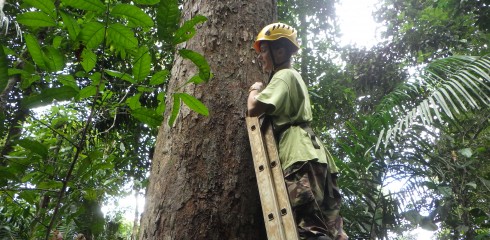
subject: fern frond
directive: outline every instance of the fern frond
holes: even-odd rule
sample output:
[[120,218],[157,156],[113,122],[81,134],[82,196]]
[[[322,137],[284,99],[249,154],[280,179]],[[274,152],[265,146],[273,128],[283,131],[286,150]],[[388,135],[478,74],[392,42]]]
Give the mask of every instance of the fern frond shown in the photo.
[[[456,120],[456,116],[462,113],[490,106],[490,55],[480,57],[468,56],[454,56],[434,61],[423,69],[418,81],[408,82],[400,87],[392,93],[386,96],[383,100],[378,111],[389,112],[391,117],[389,127],[385,130],[381,131],[375,149],[377,151],[380,145],[387,146],[390,141],[395,141],[396,134],[411,127],[414,121],[418,121],[424,125],[429,126],[433,126],[435,122],[443,123],[444,119],[451,120]],[[412,108],[404,111],[399,110],[407,108],[403,106],[413,106]]]

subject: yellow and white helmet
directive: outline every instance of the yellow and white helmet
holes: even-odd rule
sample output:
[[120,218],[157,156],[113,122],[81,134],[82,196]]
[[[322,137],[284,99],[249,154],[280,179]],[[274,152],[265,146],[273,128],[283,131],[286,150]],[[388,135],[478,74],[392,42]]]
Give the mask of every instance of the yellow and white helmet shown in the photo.
[[289,40],[293,45],[297,49],[291,52],[296,52],[300,47],[300,46],[297,40],[297,30],[292,27],[286,24],[282,23],[275,23],[265,26],[257,36],[253,46],[256,52],[260,52],[260,41],[273,41],[277,40],[281,38],[285,38]]

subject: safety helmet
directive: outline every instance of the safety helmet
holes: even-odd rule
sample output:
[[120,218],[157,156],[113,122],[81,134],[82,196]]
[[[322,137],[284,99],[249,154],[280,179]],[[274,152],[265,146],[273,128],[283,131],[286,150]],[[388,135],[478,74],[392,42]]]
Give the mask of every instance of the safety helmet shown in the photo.
[[297,48],[292,51],[295,52],[300,48],[300,46],[297,40],[297,30],[292,27],[286,24],[282,23],[275,23],[268,25],[262,29],[260,33],[258,34],[253,46],[256,52],[260,52],[260,41],[273,41],[277,40],[281,38],[286,38]]

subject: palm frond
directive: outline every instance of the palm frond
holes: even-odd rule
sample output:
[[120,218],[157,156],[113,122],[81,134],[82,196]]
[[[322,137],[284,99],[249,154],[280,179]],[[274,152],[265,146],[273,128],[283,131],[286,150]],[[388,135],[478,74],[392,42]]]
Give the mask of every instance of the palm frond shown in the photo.
[[[397,134],[411,127],[413,122],[417,121],[428,126],[432,126],[436,120],[441,124],[446,120],[456,120],[457,115],[470,111],[490,106],[490,55],[480,57],[468,56],[454,56],[434,61],[423,69],[418,81],[408,82],[400,87],[392,93],[386,96],[380,105],[379,111],[384,112],[388,112],[391,119],[389,118],[387,130],[383,129],[379,134],[377,143],[375,149],[377,151],[382,143],[385,149],[390,141],[395,141]],[[401,112],[400,109],[408,109]],[[407,108],[407,106],[412,106],[412,108]]]

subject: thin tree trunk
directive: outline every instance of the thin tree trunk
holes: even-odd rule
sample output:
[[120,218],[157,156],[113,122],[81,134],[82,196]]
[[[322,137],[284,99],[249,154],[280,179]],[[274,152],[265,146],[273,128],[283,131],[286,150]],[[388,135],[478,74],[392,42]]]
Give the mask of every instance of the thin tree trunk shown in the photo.
[[[228,1],[185,1],[183,9],[183,19],[186,20],[198,14],[209,18],[199,29],[193,39],[179,47],[183,47],[201,53],[210,64],[214,77],[206,84],[187,87],[184,91],[200,99],[210,110],[210,117],[199,116],[183,105],[174,127],[168,127],[165,120],[159,131],[152,166],[145,207],[141,223],[140,239],[218,239],[266,239],[259,199],[244,119],[246,112],[246,101],[249,86],[256,81],[264,81],[267,76],[260,71],[252,46],[255,36],[262,27],[272,22],[276,14],[276,1],[255,0],[249,1],[230,0]],[[177,55],[168,88],[167,106],[171,106],[171,93],[198,72],[196,67],[189,61]],[[166,116],[171,111],[167,107]]]
[[138,231],[139,209],[139,205],[138,203],[139,201],[138,197],[139,193],[139,189],[135,187],[134,189],[135,205],[134,219],[133,224],[133,228],[131,236],[131,240],[137,240]]

